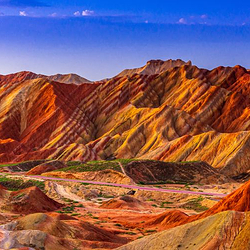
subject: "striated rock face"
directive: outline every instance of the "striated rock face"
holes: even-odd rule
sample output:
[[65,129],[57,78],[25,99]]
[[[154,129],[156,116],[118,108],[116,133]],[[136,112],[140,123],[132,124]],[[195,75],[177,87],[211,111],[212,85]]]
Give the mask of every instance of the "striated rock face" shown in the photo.
[[221,249],[246,250],[250,247],[249,227],[250,225],[250,213],[243,213],[232,211],[229,211],[220,213],[213,216],[171,229],[142,238],[122,247],[118,248],[120,250],[144,250],[181,249],[194,249],[198,250]]
[[75,74],[59,74],[48,76],[40,74],[36,74],[32,72],[27,71],[23,71],[15,74],[4,75],[0,75],[0,85],[1,83],[10,82],[18,82],[26,80],[41,78],[45,78],[49,80],[56,81],[62,83],[68,83],[73,84],[71,83],[78,84],[87,83],[91,83],[91,81],[87,80],[87,79]]
[[[228,195],[212,207],[206,211],[199,214],[190,216],[178,210],[171,210],[160,214],[154,215],[150,218],[145,219],[144,227],[149,228],[158,228],[158,230],[164,230],[172,228],[186,224],[192,222],[212,216],[219,213],[227,211],[248,212],[250,211],[250,181],[249,181],[243,185],[232,193]],[[140,227],[140,223],[131,221],[126,223],[132,227]]]
[[171,59],[166,61],[158,60],[152,60],[148,61],[146,65],[142,67],[133,69],[127,69],[123,71],[116,76],[120,77],[127,76],[132,76],[135,74],[146,75],[150,75],[159,74],[171,68],[178,67],[185,65],[191,65],[191,61],[185,62],[179,59],[175,60],[171,60]]
[[39,188],[35,187],[31,187],[26,189],[11,192],[5,203],[6,204],[1,207],[6,211],[10,211],[15,213],[19,213],[26,214],[38,212],[46,212],[53,211],[62,207],[62,204],[61,204],[50,198],[42,192]]
[[39,165],[33,168],[26,173],[26,175],[41,175],[43,173],[49,172],[55,170],[56,170],[67,167],[67,165],[60,161],[56,161],[56,160],[54,161],[50,161]]
[[58,216],[53,216],[42,213],[34,213],[26,216],[22,218],[4,225],[0,225],[0,245],[1,249],[10,249],[20,247],[34,247],[34,249],[46,249],[51,250],[60,249],[64,250],[71,249],[77,249],[81,250],[90,249],[114,249],[129,241],[125,238],[119,237],[107,230],[99,228],[89,223],[83,221],[77,220],[72,217],[62,219]]
[[103,204],[99,207],[106,209],[116,209],[133,210],[139,210],[147,208],[147,207],[150,208],[150,206],[144,202],[130,196],[123,196],[119,198],[115,198],[108,201],[103,202]]
[[69,79],[59,82],[61,77],[42,77],[29,72],[23,72],[6,76],[0,76],[0,162],[20,162],[25,160],[50,159],[86,161],[100,159],[106,159],[112,156],[119,158],[131,158],[152,159],[164,161],[203,161],[229,176],[236,176],[249,170],[250,162],[250,114],[249,110],[250,72],[239,66],[223,68],[219,67],[211,71],[198,68],[182,61],[150,61],[144,68],[131,73],[122,74],[111,79],[93,83],[71,84]]
[[87,79],[75,74],[57,74],[55,75],[47,76],[47,79],[54,81],[56,81],[58,82],[72,84],[72,83],[77,84],[87,83],[91,83],[91,81],[87,80]]
[[154,161],[147,161],[134,161],[129,163],[124,169],[127,175],[137,183],[143,182],[145,183],[172,182],[198,183],[206,184],[219,183],[223,183],[230,182],[230,178],[227,177],[221,174],[215,169],[211,167],[211,166],[204,162],[185,162],[181,163]]

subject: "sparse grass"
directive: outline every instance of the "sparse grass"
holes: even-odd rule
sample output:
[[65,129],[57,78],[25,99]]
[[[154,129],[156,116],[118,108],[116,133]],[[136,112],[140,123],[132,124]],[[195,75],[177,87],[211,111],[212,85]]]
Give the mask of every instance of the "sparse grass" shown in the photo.
[[151,198],[149,199],[147,200],[149,201],[154,201],[156,200]]
[[132,232],[124,232],[124,234],[132,235],[136,235],[136,233]]
[[16,199],[22,198],[22,197],[26,195],[23,193],[20,194],[14,197]]
[[119,172],[123,172],[122,171],[118,163],[120,162],[123,166],[125,166],[129,163],[133,161],[138,161],[138,159],[118,159],[114,160],[108,161],[103,160],[97,161],[90,161],[86,163],[82,163],[77,161],[71,161],[67,162],[67,165],[68,167],[57,170],[54,171],[60,171],[69,172],[73,173],[82,172],[99,171],[107,169],[111,169]]
[[83,204],[78,204],[80,205],[76,205],[75,207],[84,207]]
[[115,226],[120,227],[122,227],[122,225],[118,223],[116,223]]
[[82,214],[79,213],[72,213],[71,216],[78,216]]
[[199,198],[194,198],[189,200],[183,207],[188,209],[192,209],[198,212],[206,211],[209,208],[205,206],[200,205],[202,204],[200,203],[205,199],[201,196],[197,197]]
[[31,180],[25,181],[21,179],[13,178],[12,178],[1,176],[0,179],[0,184],[9,190],[14,191],[15,191],[27,188],[34,186],[36,186],[42,190],[44,191],[45,185],[43,181]]
[[[29,161],[25,161],[16,163],[12,163],[0,164],[0,168],[3,167],[8,167],[17,166],[21,164],[21,165],[34,162],[39,162],[43,163],[45,160],[27,160]],[[47,160],[45,161],[49,161],[53,159],[49,159]]]
[[73,204],[72,206],[68,206],[63,208],[62,209],[64,213],[72,213],[74,211],[75,207]]
[[144,232],[149,233],[153,233],[158,231],[156,230],[147,230]]
[[169,208],[164,206],[166,205],[173,204],[173,202],[162,202],[160,206],[162,208]]

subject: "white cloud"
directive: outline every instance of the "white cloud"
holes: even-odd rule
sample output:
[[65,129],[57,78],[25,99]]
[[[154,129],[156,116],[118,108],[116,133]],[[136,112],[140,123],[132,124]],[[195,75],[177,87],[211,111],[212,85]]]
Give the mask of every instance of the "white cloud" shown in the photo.
[[147,24],[150,22],[147,20],[144,22]]
[[180,18],[178,22],[180,24],[187,24],[187,22],[185,18]]
[[75,13],[74,11],[74,16],[81,16],[81,15],[80,11],[76,11]]
[[209,17],[205,14],[203,14],[202,16],[201,14],[201,19],[207,19]]
[[20,11],[19,14],[19,16],[27,16],[27,13],[24,11]]
[[57,13],[53,13],[49,16],[52,17],[57,17],[58,16]]
[[85,10],[83,11],[82,12],[82,16],[90,16],[94,14],[94,11],[89,10]]

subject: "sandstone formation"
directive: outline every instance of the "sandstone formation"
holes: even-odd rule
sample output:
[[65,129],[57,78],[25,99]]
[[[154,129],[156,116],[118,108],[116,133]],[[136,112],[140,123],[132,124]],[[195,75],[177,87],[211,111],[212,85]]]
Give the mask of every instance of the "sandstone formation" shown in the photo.
[[145,203],[137,199],[130,196],[123,196],[119,198],[112,199],[103,203],[100,207],[106,209],[117,209],[134,210],[139,210],[144,209],[149,206]]
[[55,160],[53,161],[49,161],[45,163],[39,165],[33,168],[26,173],[26,175],[41,175],[41,174],[55,170],[61,169],[67,167],[67,165],[60,161]]
[[115,171],[111,169],[105,169],[107,170],[94,171],[84,172],[74,173],[62,171],[57,171],[44,173],[41,175],[46,176],[47,176],[59,178],[72,179],[77,179],[89,181],[112,183],[129,184],[131,184],[131,179],[129,178],[125,175],[119,172]]
[[123,71],[117,75],[118,77],[129,76],[133,76],[134,74],[147,75],[152,75],[159,74],[171,68],[178,67],[185,65],[191,65],[191,61],[185,62],[179,59],[176,60],[170,60],[166,61],[158,60],[152,60],[148,61],[146,65],[142,67],[133,69],[127,69]]
[[250,164],[250,125],[249,100],[250,72],[241,66],[229,67],[219,67],[210,71],[181,61],[151,61],[142,69],[99,82],[78,84],[58,82],[61,79],[38,76],[30,72],[22,72],[0,77],[0,162],[21,162],[26,160],[49,159],[88,161],[98,159],[106,159],[111,157],[122,158],[129,158],[152,159],[164,161],[204,161],[224,174],[232,177],[248,171]]
[[[116,248],[121,245],[127,243],[126,239],[115,235],[106,230],[96,227],[89,223],[76,220],[62,220],[58,217],[54,217],[43,213],[37,213],[28,215],[16,221],[0,226],[0,233],[2,233],[0,240],[0,247],[6,249],[21,247],[29,247],[31,246],[35,249],[46,249],[51,250],[60,249],[64,250],[73,249],[87,250],[88,249],[111,249]],[[4,247],[8,246],[8,248]]]
[[179,250],[190,249],[201,250],[218,249],[247,250],[250,246],[250,237],[249,233],[250,221],[250,213],[243,213],[232,211],[227,211],[209,217],[205,219],[198,220],[194,222],[171,229],[142,238],[122,247],[118,248],[120,250],[160,250],[164,249]]
[[221,174],[215,169],[210,166],[204,162],[185,162],[181,163],[153,161],[134,161],[129,163],[124,167],[126,175],[132,179],[137,183],[149,183],[171,182],[194,183],[206,184],[231,182],[229,178]]
[[163,213],[150,216],[143,218],[144,222],[142,225],[140,222],[134,221],[129,221],[125,224],[131,227],[137,228],[143,227],[155,229],[156,227],[160,231],[176,227],[185,224],[201,219],[203,219],[221,212],[233,210],[239,212],[246,212],[250,211],[250,181],[249,181],[243,185],[238,189],[228,195],[209,209],[206,211],[199,214],[194,215],[190,216],[178,210],[169,210]]
[[10,194],[6,196],[4,201],[0,201],[4,203],[1,207],[2,210],[17,213],[23,214],[27,214],[39,212],[46,212],[53,211],[62,207],[62,204],[61,204],[50,198],[42,192],[39,188],[35,187],[30,187],[32,188],[29,188],[17,191],[10,192]]

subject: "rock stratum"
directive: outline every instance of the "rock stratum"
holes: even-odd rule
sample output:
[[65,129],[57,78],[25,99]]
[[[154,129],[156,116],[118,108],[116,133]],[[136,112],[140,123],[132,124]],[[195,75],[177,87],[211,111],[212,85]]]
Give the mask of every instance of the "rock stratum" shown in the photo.
[[[249,206],[250,202],[249,198],[250,184],[250,180],[238,189],[223,199],[205,212],[196,215],[190,216],[180,211],[176,210],[168,211],[162,214],[152,216],[152,218],[148,218],[143,224],[148,228],[157,228],[164,231],[152,235],[135,241],[119,248],[119,250],[138,250],[143,249],[147,250],[174,249],[195,249],[199,250],[222,249],[235,249],[233,250],[249,249],[250,245],[250,233],[249,235],[250,219]],[[139,226],[139,223],[134,223],[135,228]]]
[[107,159],[111,157],[149,159],[164,161],[203,161],[215,168],[221,173],[230,177],[235,176],[248,171],[250,164],[250,110],[249,90],[250,86],[250,72],[241,66],[229,67],[219,67],[212,70],[201,69],[188,62],[170,60],[166,62],[160,61],[149,61],[145,67],[124,72],[111,79],[91,83],[74,76],[55,76],[49,77],[28,72],[22,72],[10,75],[0,76],[0,162],[3,163],[42,159],[73,160],[86,161],[98,159]]

